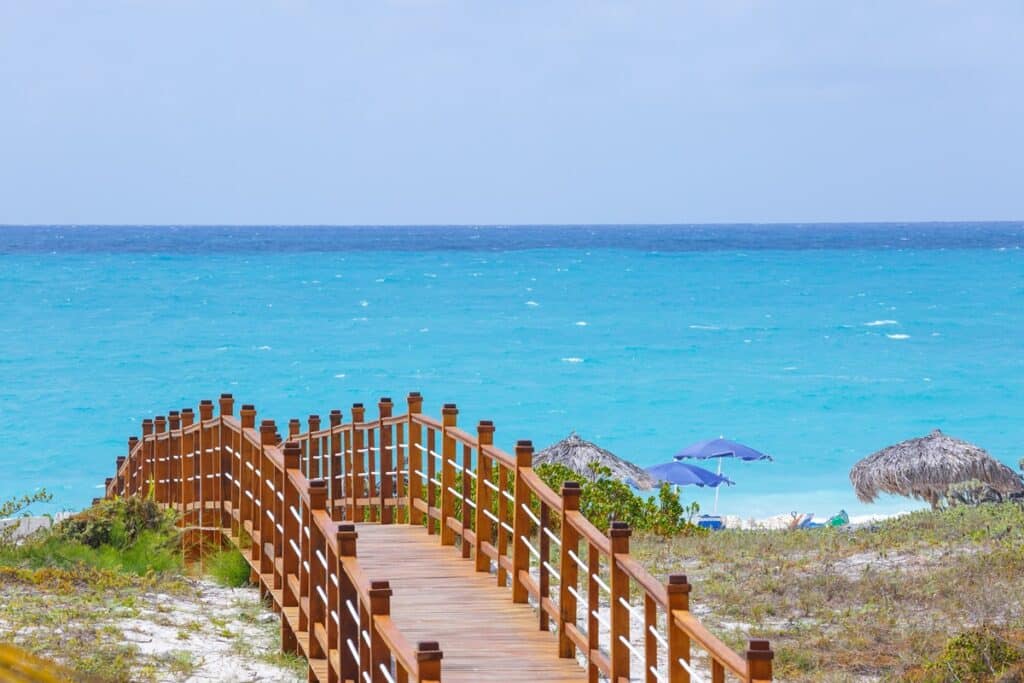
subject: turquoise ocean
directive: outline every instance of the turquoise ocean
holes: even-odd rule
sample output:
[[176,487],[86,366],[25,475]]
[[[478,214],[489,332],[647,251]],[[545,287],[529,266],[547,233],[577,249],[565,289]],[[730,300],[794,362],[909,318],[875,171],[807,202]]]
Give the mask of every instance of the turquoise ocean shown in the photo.
[[[391,395],[401,406],[408,391],[421,391],[431,412],[456,401],[462,426],[493,418],[500,446],[528,437],[540,448],[573,431],[645,466],[662,462],[691,441],[724,435],[774,455],[774,463],[723,463],[736,485],[721,492],[720,512],[759,517],[792,511],[886,513],[920,506],[903,498],[862,505],[854,497],[847,474],[854,461],[880,448],[937,428],[980,445],[1013,468],[1024,453],[1024,223],[989,224],[334,228],[0,227],[0,499],[45,487],[55,495],[51,510],[81,507],[94,497],[143,419],[229,392],[279,422],[337,409]],[[711,509],[711,493],[690,488],[683,493]]]

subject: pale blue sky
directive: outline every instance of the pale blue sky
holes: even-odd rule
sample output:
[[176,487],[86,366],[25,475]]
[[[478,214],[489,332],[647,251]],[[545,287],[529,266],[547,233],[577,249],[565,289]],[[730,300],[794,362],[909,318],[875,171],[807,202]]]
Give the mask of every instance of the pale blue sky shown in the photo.
[[400,2],[117,2],[0,0],[0,223],[201,223],[258,224],[561,223],[1024,219],[1024,2],[825,2],[820,0],[773,2],[605,2],[450,2],[425,0]]

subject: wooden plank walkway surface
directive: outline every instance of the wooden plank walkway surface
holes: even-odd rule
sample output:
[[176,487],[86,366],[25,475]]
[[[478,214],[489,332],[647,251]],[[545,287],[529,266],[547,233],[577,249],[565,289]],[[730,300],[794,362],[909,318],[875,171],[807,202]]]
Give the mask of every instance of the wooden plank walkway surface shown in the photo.
[[497,587],[494,573],[474,572],[472,563],[462,558],[449,546],[440,546],[437,535],[428,535],[422,527],[405,525],[357,524],[359,561],[370,578],[388,578],[393,592],[390,615],[409,640],[438,640],[443,654],[444,682],[466,683],[486,681],[570,683],[587,680],[586,672],[574,659],[558,658],[557,638],[538,630],[538,616],[532,607],[510,602],[509,590]]

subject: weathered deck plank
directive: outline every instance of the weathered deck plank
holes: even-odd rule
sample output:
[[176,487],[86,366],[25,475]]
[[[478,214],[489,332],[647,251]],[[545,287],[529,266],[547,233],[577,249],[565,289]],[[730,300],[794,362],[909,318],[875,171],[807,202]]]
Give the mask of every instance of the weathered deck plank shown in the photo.
[[371,578],[387,578],[394,592],[391,602],[392,619],[410,640],[438,640],[443,652],[443,678],[446,683],[496,681],[546,683],[573,683],[586,680],[586,673],[575,660],[558,658],[558,638],[538,630],[538,618],[532,608],[511,603],[509,590],[498,588],[493,574],[474,571],[474,563],[461,558],[455,548],[440,545],[438,535],[427,535],[422,528],[405,525],[358,524],[358,560]]

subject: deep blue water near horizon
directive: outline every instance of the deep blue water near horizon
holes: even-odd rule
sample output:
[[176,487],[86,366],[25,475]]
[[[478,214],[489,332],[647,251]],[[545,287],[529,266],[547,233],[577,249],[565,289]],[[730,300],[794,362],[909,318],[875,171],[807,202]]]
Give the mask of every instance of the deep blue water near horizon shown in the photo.
[[[737,485],[722,492],[721,512],[752,516],[798,511],[890,512],[915,506],[905,499],[886,499],[869,507],[856,502],[846,474],[855,461],[881,447],[938,428],[977,443],[1014,468],[1024,449],[1024,223],[973,224],[336,228],[0,227],[0,437],[0,499],[44,486],[55,494],[53,509],[82,507],[94,496],[141,420],[228,391],[278,422],[366,402],[387,394],[401,404],[408,390],[422,391],[432,414],[446,401],[460,404],[460,425],[493,418],[501,446],[529,437],[541,448],[573,431],[643,465],[656,464],[690,442],[723,434],[772,453],[775,463],[724,464]],[[710,494],[687,488],[686,493],[710,509]]]

